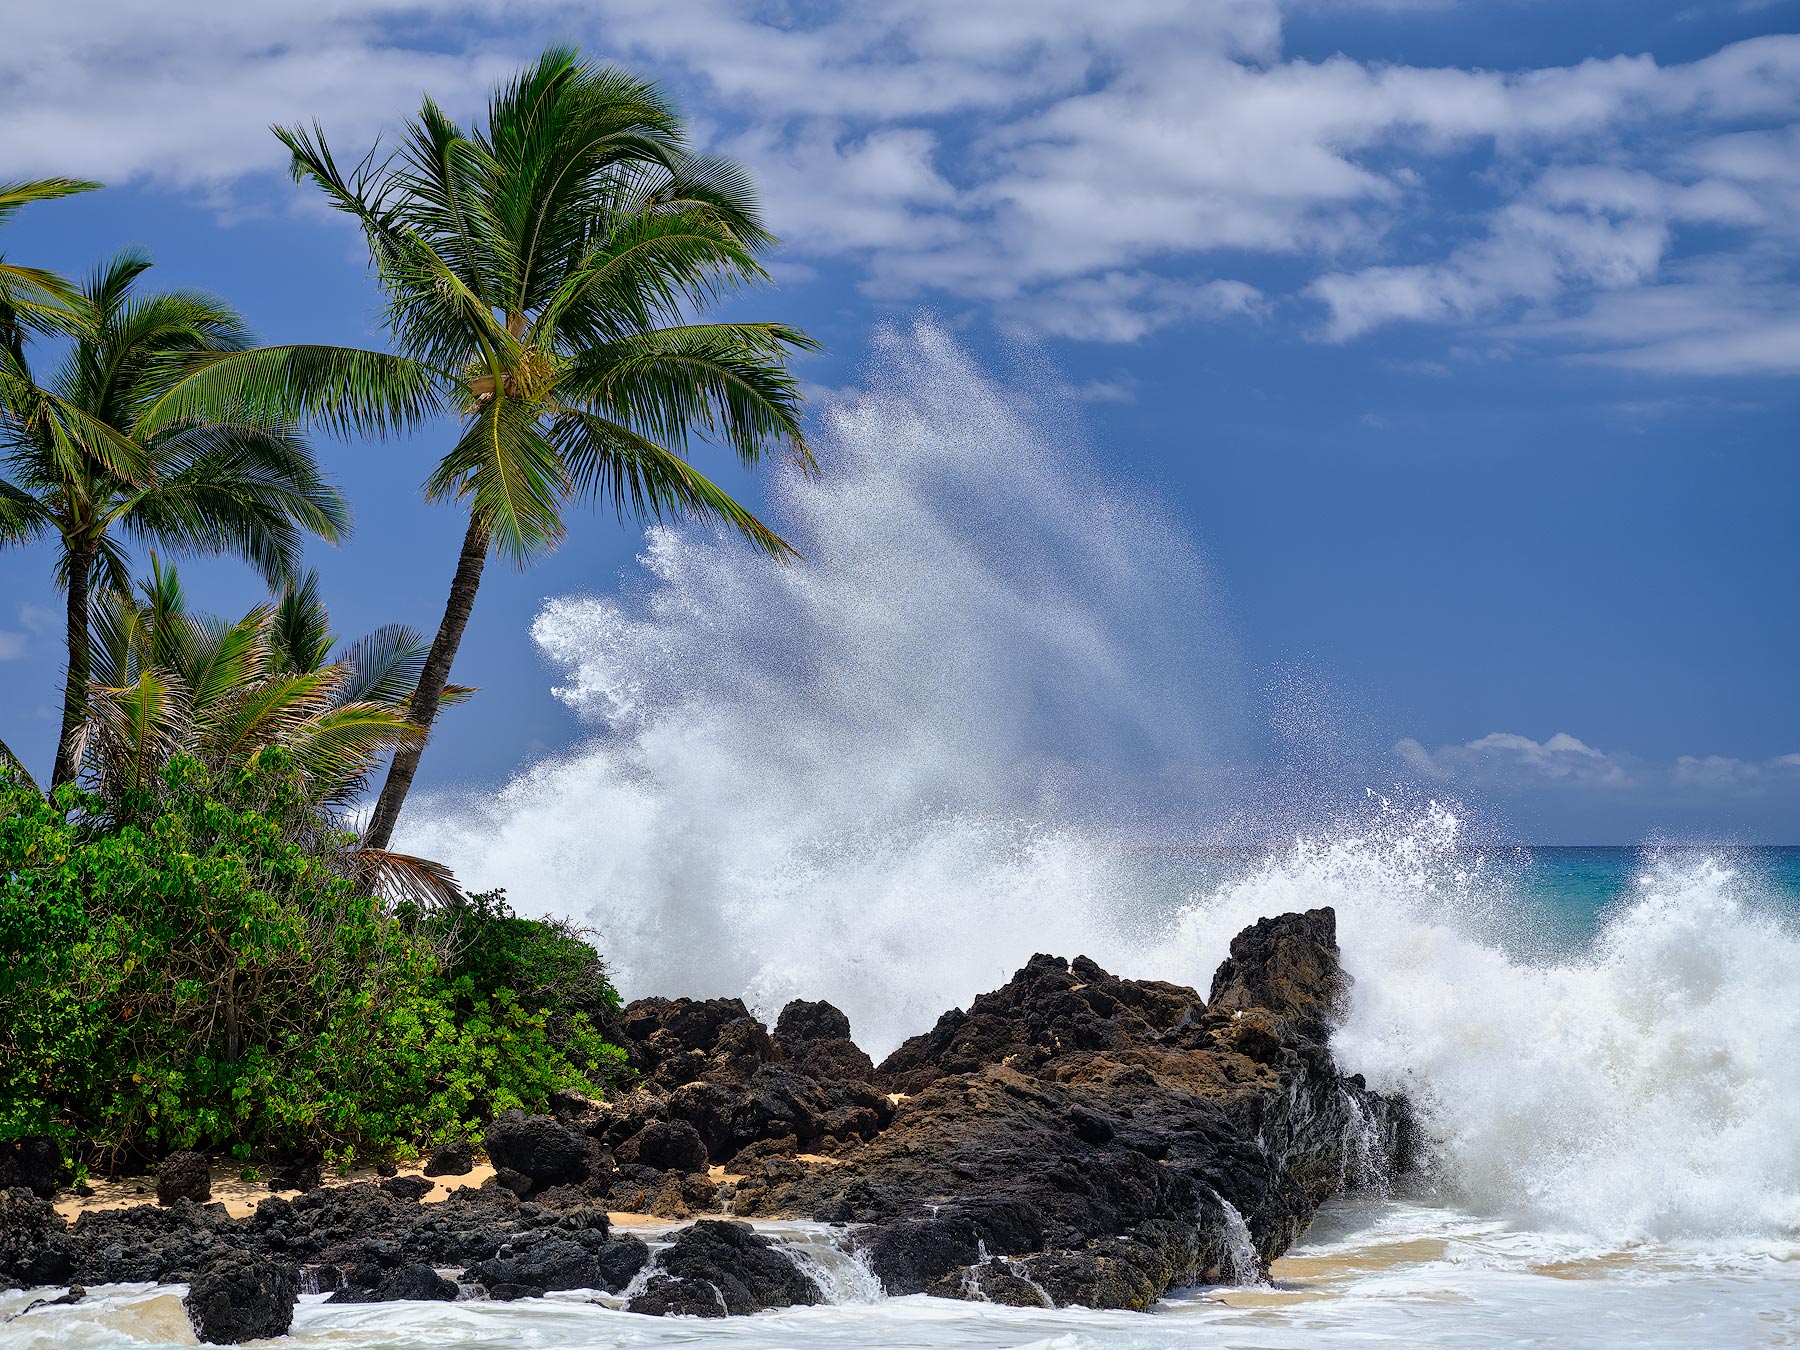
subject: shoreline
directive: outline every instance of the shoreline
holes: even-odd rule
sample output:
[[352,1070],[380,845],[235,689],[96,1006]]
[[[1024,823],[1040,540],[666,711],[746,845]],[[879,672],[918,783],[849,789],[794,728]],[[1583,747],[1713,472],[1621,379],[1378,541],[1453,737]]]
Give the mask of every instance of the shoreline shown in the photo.
[[[620,1014],[633,1084],[600,1102],[567,1090],[551,1095],[547,1115],[508,1110],[488,1123],[468,1173],[424,1178],[424,1165],[351,1167],[302,1192],[243,1179],[241,1162],[206,1159],[210,1195],[157,1205],[153,1176],[100,1179],[89,1196],[36,1199],[26,1189],[0,1193],[0,1224],[21,1239],[0,1257],[0,1278],[16,1286],[188,1281],[194,1315],[241,1319],[251,1294],[262,1329],[288,1325],[301,1286],[341,1304],[522,1298],[589,1288],[620,1296],[631,1313],[717,1317],[833,1301],[824,1285],[845,1278],[877,1297],[915,1294],[1008,1305],[1149,1311],[1173,1288],[1260,1284],[1329,1197],[1377,1185],[1406,1168],[1412,1130],[1406,1105],[1337,1070],[1327,1039],[1346,988],[1331,909],[1263,919],[1236,935],[1208,990],[1115,976],[1085,957],[1035,956],[1004,985],[944,1015],[877,1065],[854,1043],[848,1018],[830,1003],[793,1000],[770,1028],[734,999],[641,998]],[[175,1153],[161,1167],[174,1195],[202,1159]]]

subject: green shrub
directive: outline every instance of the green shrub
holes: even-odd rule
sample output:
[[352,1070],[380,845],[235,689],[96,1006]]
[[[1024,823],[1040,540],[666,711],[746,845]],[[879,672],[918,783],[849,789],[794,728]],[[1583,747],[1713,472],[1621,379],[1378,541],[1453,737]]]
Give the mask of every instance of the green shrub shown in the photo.
[[348,1153],[409,1152],[440,1138],[471,1135],[496,1112],[515,1105],[540,1111],[558,1087],[598,1093],[623,1060],[589,1015],[617,1005],[598,958],[572,931],[515,918],[498,896],[471,899],[458,914],[398,914],[352,885],[319,834],[303,783],[278,752],[262,752],[240,773],[214,779],[192,758],[173,759],[154,791],[108,804],[65,787],[50,804],[23,783],[0,776],[0,1139],[43,1133],[61,1140],[73,1161],[111,1164],[176,1148],[227,1149],[247,1158],[289,1148]]

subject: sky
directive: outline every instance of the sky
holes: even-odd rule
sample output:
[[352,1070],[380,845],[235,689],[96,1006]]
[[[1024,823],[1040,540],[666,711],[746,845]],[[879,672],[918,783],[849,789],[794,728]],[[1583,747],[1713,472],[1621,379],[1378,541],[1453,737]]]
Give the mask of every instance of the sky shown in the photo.
[[[362,148],[430,93],[459,117],[476,113],[488,88],[555,38],[652,75],[688,110],[697,142],[749,164],[784,243],[770,288],[735,304],[739,313],[800,323],[828,348],[800,368],[823,398],[858,381],[876,326],[929,312],[997,370],[1023,358],[1053,372],[1106,471],[1161,498],[1211,562],[1251,681],[1341,727],[1354,778],[1473,800],[1517,838],[1574,844],[1695,836],[1800,843],[1800,545],[1800,0],[1037,0],[894,0],[882,6],[637,0],[267,0],[257,3],[68,0],[16,8],[0,56],[0,180],[66,173],[106,181],[106,191],[30,208],[0,238],[6,257],[77,274],[128,242],[158,259],[152,281],[220,292],[270,341],[381,342],[375,296],[355,234],[289,181],[269,123],[321,119],[336,145]],[[491,565],[455,677],[483,692],[424,758],[425,786],[492,782],[582,735],[526,632],[547,597],[612,589],[635,570],[642,534],[598,514],[577,519],[564,549],[526,574]],[[312,551],[341,632],[437,620],[461,532],[454,512],[422,503],[417,488],[444,443],[442,431],[384,443],[319,446],[358,514],[350,543]],[[39,547],[0,554],[0,735],[41,769],[52,755],[61,653],[49,553]],[[262,597],[244,567],[212,561],[183,568],[205,604],[239,613]],[[758,485],[714,457],[705,465],[754,502]]]

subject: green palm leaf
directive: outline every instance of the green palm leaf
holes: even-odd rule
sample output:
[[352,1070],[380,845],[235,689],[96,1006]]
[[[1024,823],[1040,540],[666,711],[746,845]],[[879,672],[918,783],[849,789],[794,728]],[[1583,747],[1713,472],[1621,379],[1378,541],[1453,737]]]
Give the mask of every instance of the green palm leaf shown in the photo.
[[574,409],[563,409],[552,425],[552,439],[575,476],[575,492],[611,502],[622,517],[627,513],[662,521],[697,519],[722,524],[736,531],[758,550],[776,558],[798,558],[798,553],[750,512],[676,454],[621,425],[596,414]]

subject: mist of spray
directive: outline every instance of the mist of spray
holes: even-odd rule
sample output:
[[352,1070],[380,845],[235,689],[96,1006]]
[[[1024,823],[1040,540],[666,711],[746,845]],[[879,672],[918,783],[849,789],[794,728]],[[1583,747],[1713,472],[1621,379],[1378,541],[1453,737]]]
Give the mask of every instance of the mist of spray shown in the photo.
[[1451,1194],[1480,1211],[1617,1239],[1800,1232],[1800,943],[1743,877],[1707,858],[1670,859],[1647,870],[1591,943],[1575,943],[1466,843],[1457,812],[1368,798],[1217,881],[1195,882],[1154,845],[1219,831],[1252,790],[1228,777],[1246,720],[1212,586],[1194,552],[1151,505],[1109,486],[1061,436],[1068,408],[1024,406],[933,327],[882,338],[867,386],[826,415],[818,480],[789,473],[776,484],[776,523],[806,557],[785,568],[696,533],[653,533],[639,583],[619,597],[567,597],[546,606],[532,632],[564,676],[559,695],[595,727],[586,744],[526,769],[499,792],[425,804],[403,843],[451,863],[468,885],[505,885],[518,907],[593,923],[625,993],[740,994],[767,1018],[795,996],[837,1002],[876,1056],[1007,976],[1034,951],[1090,955],[1121,973],[1206,986],[1233,933],[1263,915],[1332,904],[1355,993],[1335,1047],[1343,1066],[1417,1103]]
[[521,910],[568,914],[592,923],[626,993],[743,994],[766,1013],[793,996],[831,999],[877,1052],[1006,977],[1035,950],[1127,956],[1115,835],[1156,833],[1152,821],[1207,815],[1242,725],[1228,641],[1204,565],[1153,505],[1105,483],[1075,450],[1051,445],[1072,409],[1024,402],[990,379],[936,327],[881,337],[867,387],[826,412],[816,480],[790,470],[775,483],[775,521],[805,559],[782,567],[722,538],[661,530],[651,534],[641,584],[620,597],[569,597],[548,604],[532,629],[543,652],[566,673],[557,694],[597,729],[577,750],[527,769],[497,795],[426,804],[410,823],[407,845],[451,862],[467,885],[504,884]]

